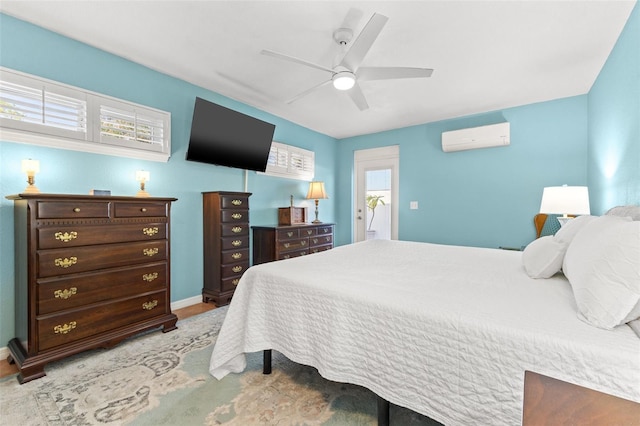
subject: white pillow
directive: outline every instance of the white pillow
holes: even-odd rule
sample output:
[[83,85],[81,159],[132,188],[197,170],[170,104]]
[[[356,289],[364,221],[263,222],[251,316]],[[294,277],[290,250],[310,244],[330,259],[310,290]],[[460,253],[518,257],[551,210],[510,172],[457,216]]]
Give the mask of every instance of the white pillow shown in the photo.
[[545,236],[537,239],[527,245],[523,252],[522,259],[523,265],[526,272],[531,278],[548,278],[559,272],[562,266],[564,257],[568,244],[563,242],[558,241],[552,236]]
[[609,329],[636,319],[640,314],[640,221],[632,222],[629,217],[601,216],[587,224],[575,236],[568,248],[564,259],[563,270],[571,284],[578,308],[578,316],[583,320],[599,328]]
[[559,242],[565,242],[568,246],[571,242],[575,236],[584,226],[597,218],[597,216],[584,215],[576,217],[568,221],[565,225],[560,228],[554,236],[554,239]]

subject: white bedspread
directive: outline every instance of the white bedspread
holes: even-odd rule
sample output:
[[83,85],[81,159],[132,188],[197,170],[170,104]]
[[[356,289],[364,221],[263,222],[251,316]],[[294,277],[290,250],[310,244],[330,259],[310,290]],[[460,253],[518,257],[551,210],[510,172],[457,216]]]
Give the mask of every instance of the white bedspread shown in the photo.
[[521,423],[522,413],[524,371],[529,370],[628,399],[640,402],[640,340],[627,325],[608,332],[579,321],[569,282],[560,274],[550,279],[532,280],[525,274],[521,264],[521,252],[407,242],[374,240],[341,247],[319,254],[255,266],[245,273],[236,291],[211,357],[210,371],[217,379],[246,368],[244,354],[273,348],[297,363],[314,366],[327,379],[361,385],[395,404],[409,408],[448,425],[516,425]]

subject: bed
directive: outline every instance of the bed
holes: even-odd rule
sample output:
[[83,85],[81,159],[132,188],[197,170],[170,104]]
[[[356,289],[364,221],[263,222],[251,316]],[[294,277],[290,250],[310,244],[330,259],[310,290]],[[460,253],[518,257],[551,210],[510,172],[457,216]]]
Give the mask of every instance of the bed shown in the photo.
[[[553,254],[554,267],[540,261],[539,253],[526,247],[525,252],[401,241],[374,240],[342,246],[324,253],[254,266],[245,273],[235,293],[211,357],[210,372],[216,379],[245,370],[247,353],[274,349],[297,363],[313,366],[327,379],[364,386],[391,403],[408,408],[447,425],[489,424],[521,424],[525,371],[531,371],[640,403],[640,339],[626,323],[607,328],[591,323],[579,290],[569,279],[584,276],[595,263],[578,243],[591,247],[593,236],[583,234],[594,225],[582,224],[564,237],[573,241],[549,240],[563,249],[559,268],[564,268],[568,274],[553,272],[559,255]],[[635,250],[636,238],[640,238],[640,221],[629,238],[624,237],[623,250]],[[631,289],[640,298],[639,270],[631,267]],[[537,272],[551,276],[532,278],[527,266],[537,262]],[[638,299],[624,319],[640,310]],[[585,261],[586,272],[576,267]]]

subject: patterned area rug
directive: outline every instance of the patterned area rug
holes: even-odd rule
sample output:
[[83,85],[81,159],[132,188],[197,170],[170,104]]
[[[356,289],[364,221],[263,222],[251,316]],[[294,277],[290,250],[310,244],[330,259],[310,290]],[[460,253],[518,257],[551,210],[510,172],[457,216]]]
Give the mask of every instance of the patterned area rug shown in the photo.
[[[89,351],[49,365],[45,369],[47,376],[22,385],[12,376],[0,380],[0,423],[4,425],[245,425],[376,425],[376,399],[374,394],[361,387],[328,381],[322,378],[314,368],[296,364],[274,351],[272,375],[263,375],[261,352],[248,356],[248,367],[243,374],[230,374],[219,382],[207,372],[214,343],[225,316],[226,308],[220,308],[179,322],[177,330],[167,333],[155,331],[136,336],[108,350]],[[405,409],[391,406],[391,423],[397,425],[438,425],[434,421]]]

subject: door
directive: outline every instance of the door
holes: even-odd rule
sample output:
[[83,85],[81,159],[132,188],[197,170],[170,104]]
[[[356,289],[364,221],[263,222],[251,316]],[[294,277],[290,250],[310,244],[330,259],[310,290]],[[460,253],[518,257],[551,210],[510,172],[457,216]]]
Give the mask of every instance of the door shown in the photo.
[[354,230],[353,240],[356,242],[368,239],[398,239],[398,193],[399,159],[399,145],[386,147],[356,151],[354,157]]

